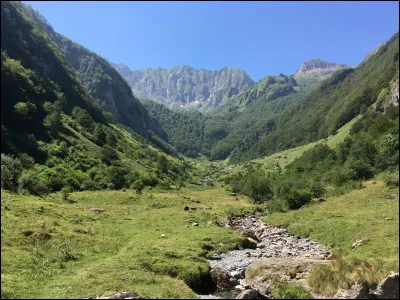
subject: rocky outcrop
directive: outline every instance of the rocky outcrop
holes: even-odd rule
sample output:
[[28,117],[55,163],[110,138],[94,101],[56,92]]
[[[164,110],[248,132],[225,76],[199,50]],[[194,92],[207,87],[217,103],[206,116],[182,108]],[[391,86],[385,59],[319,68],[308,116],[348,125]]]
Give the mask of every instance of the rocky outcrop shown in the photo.
[[226,67],[217,71],[213,71],[202,69],[198,70],[188,66],[181,66],[169,69],[156,68],[131,71],[125,65],[119,64],[120,65],[112,64],[115,68],[127,81],[130,85],[134,94],[140,98],[155,100],[172,108],[178,107],[189,108],[196,108],[200,110],[208,110],[218,106],[229,98],[254,85],[254,82],[247,73],[238,68]]
[[340,64],[329,62],[323,61],[319,59],[310,59],[312,60],[305,61],[296,72],[296,74],[307,73],[318,71],[332,72],[337,70],[340,69],[350,67],[344,64]]

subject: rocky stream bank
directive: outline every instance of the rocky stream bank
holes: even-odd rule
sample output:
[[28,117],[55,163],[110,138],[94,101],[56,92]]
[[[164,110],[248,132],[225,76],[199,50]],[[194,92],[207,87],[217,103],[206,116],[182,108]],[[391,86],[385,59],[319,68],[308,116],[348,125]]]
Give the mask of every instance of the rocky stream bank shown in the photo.
[[[329,250],[324,246],[311,239],[290,234],[285,229],[265,224],[259,219],[260,215],[249,215],[232,219],[225,226],[233,229],[237,234],[247,238],[243,249],[235,250],[211,257],[209,261],[211,268],[210,274],[217,288],[213,294],[207,295],[198,295],[200,299],[272,299],[271,289],[273,284],[273,279],[288,283],[295,283],[301,286],[316,298],[326,298],[321,295],[313,294],[307,285],[306,279],[309,273],[322,264],[328,264],[332,256]],[[358,284],[354,285],[348,290],[341,290],[332,298],[341,299],[399,299],[399,273],[389,275],[375,290],[370,290],[365,286]],[[257,270],[262,270],[262,276],[257,276]]]

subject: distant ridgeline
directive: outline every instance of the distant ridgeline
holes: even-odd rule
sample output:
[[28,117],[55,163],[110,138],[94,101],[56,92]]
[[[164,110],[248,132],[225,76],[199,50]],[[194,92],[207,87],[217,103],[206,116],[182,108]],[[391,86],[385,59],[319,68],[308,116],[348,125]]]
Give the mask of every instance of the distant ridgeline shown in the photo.
[[201,153],[213,159],[224,159],[229,157],[232,162],[244,161],[315,141],[327,137],[367,108],[378,101],[384,101],[379,96],[381,92],[393,90],[393,83],[397,77],[397,58],[398,46],[395,41],[399,38],[397,34],[391,39],[369,54],[359,66],[351,67],[341,64],[330,63],[315,59],[304,62],[295,74],[290,76],[282,75],[265,77],[251,87],[234,95],[211,110],[204,116],[191,112],[185,113],[174,111],[148,100],[142,100],[152,117],[157,120],[168,136],[171,144],[179,151],[190,156],[196,156],[196,153]]
[[253,86],[254,82],[248,74],[239,68],[226,67],[217,71],[213,71],[202,69],[198,70],[187,66],[181,66],[169,69],[157,68],[131,71],[126,65],[120,64],[112,64],[115,68],[127,81],[130,85],[135,96],[139,98],[153,100],[162,103],[171,108],[177,109],[182,108],[192,110],[198,110],[204,112],[208,111],[227,101],[227,99],[236,94]]

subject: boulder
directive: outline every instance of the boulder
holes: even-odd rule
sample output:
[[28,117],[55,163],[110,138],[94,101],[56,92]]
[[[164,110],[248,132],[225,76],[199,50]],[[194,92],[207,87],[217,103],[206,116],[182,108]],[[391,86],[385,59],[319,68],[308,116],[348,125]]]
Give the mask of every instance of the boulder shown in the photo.
[[399,299],[399,273],[394,273],[390,275],[379,284],[374,294],[375,294],[377,299]]
[[184,206],[183,210],[184,208],[184,211],[188,211],[189,209],[189,207],[188,206]]
[[260,298],[258,292],[254,290],[250,289],[247,289],[240,293],[236,298],[237,299],[258,299]]
[[256,249],[257,245],[257,241],[251,238],[247,238],[243,240],[242,243],[243,248],[248,249]]
[[210,275],[213,282],[220,288],[226,288],[230,286],[230,278],[228,272],[222,269],[214,268],[210,270]]

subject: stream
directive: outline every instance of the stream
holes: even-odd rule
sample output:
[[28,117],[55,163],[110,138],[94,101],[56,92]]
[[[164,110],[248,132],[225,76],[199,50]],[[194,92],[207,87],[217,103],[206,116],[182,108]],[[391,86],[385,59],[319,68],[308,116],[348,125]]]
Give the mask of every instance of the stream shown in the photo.
[[[217,284],[217,288],[213,294],[207,295],[198,295],[200,299],[235,299],[243,291],[251,288],[247,283],[245,277],[245,271],[248,266],[254,262],[261,261],[271,258],[271,261],[277,262],[275,258],[279,258],[279,266],[291,266],[298,262],[302,262],[310,260],[317,261],[326,261],[330,254],[327,248],[320,244],[308,238],[293,235],[288,233],[285,229],[264,224],[256,215],[247,215],[249,216],[233,218],[226,226],[232,228],[238,234],[247,238],[248,242],[245,249],[234,250],[214,256],[209,259],[209,263],[212,268],[210,272],[213,281]],[[303,273],[303,277],[307,274]]]

